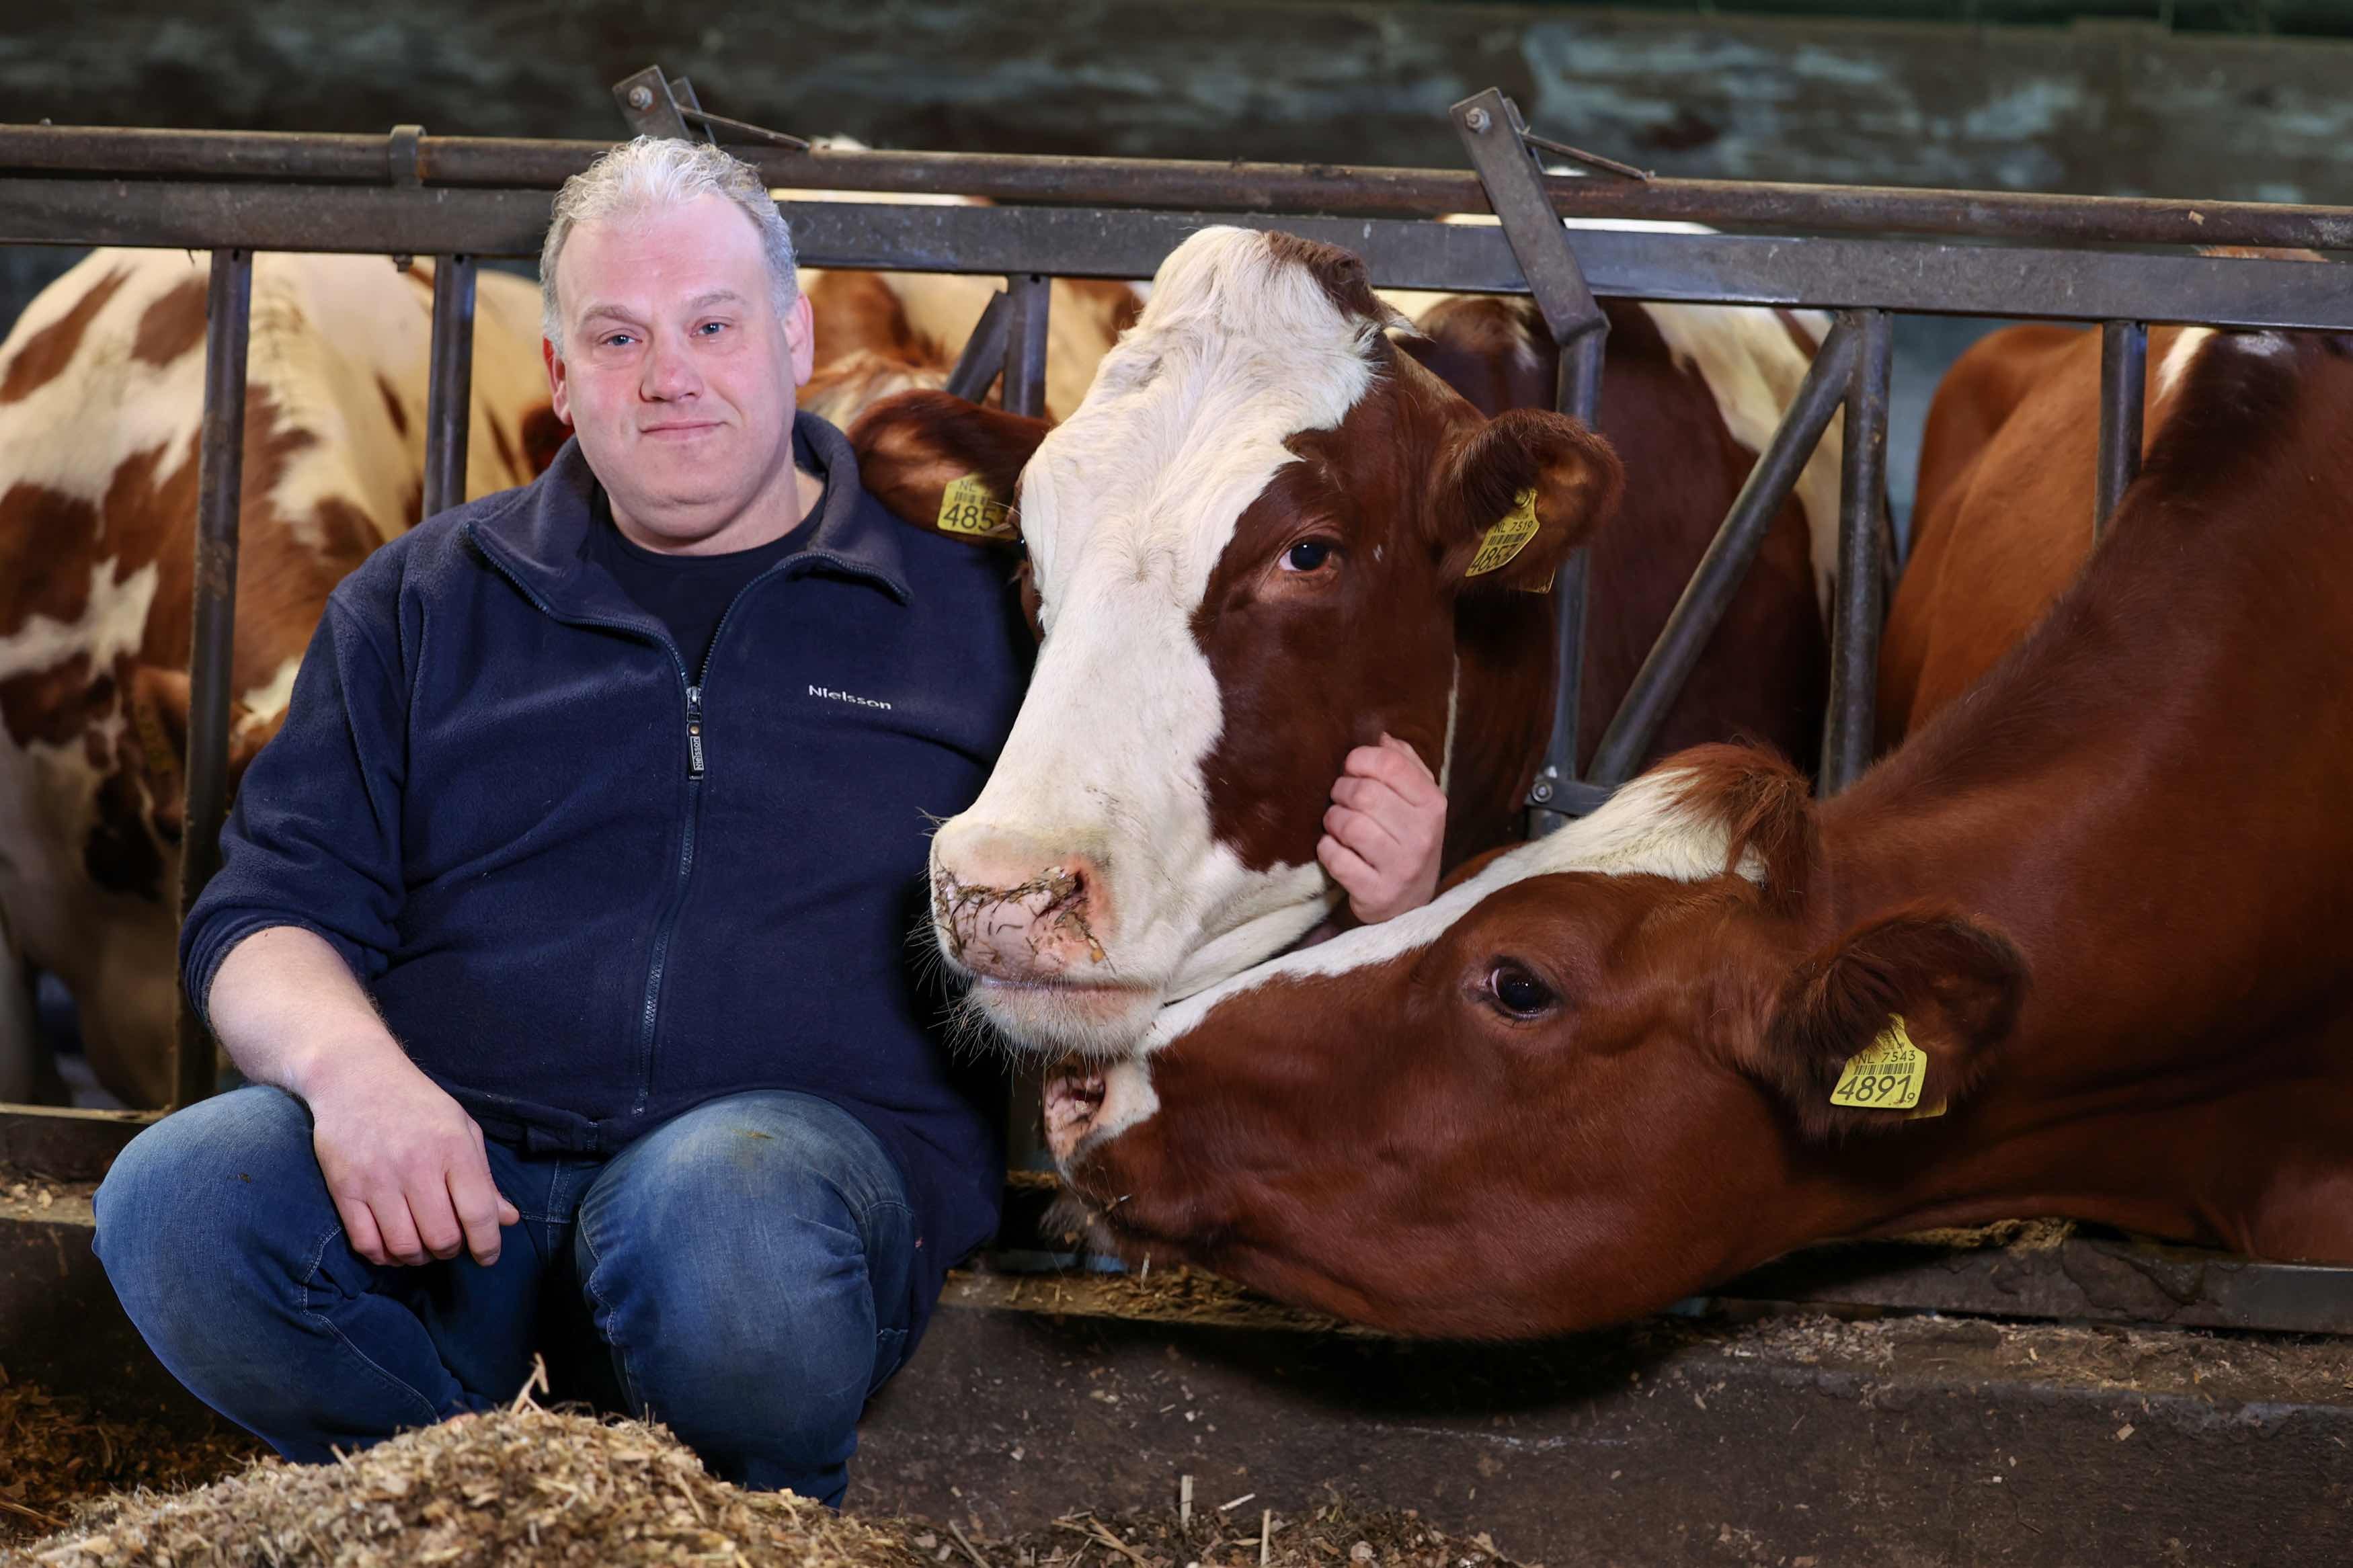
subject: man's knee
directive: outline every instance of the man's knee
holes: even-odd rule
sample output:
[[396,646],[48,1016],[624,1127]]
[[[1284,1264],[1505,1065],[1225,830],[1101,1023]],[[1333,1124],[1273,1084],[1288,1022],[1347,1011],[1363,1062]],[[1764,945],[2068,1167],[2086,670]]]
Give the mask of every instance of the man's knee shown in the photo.
[[797,1096],[738,1096],[674,1120],[614,1164],[584,1202],[578,1237],[582,1277],[639,1401],[660,1413],[666,1384],[671,1406],[706,1401],[728,1385],[827,1428],[853,1422],[871,1384],[896,1360],[894,1337],[903,1315],[896,1300],[877,1300],[877,1283],[903,1275],[913,1226],[893,1166],[864,1129],[834,1106]]
[[207,1100],[166,1117],[134,1138],[116,1160],[95,1195],[95,1250],[134,1320],[150,1302],[205,1296],[205,1282],[286,1242],[290,1217],[323,1206],[326,1220],[333,1217],[311,1147],[310,1120],[300,1103],[276,1089],[246,1088]]

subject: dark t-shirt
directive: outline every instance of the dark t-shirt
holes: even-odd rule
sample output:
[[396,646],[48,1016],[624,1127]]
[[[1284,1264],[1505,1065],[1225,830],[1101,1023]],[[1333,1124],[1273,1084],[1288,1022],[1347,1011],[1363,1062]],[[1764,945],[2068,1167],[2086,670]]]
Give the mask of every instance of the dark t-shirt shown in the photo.
[[[721,622],[730,605],[748,582],[805,543],[806,521],[775,541],[751,549],[712,555],[678,555],[649,551],[628,541],[614,522],[606,493],[600,484],[594,492],[586,555],[613,577],[632,602],[665,625],[692,679],[699,679]],[[796,431],[793,456],[797,467],[825,480],[828,472],[815,448]],[[811,520],[823,515],[825,504],[822,496],[807,513]]]

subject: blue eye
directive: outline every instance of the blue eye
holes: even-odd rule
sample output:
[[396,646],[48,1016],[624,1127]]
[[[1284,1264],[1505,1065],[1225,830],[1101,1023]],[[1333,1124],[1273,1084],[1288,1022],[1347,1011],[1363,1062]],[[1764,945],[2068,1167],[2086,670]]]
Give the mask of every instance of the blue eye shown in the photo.
[[1317,539],[1299,541],[1289,548],[1282,559],[1284,570],[1298,573],[1312,573],[1323,567],[1334,554],[1335,546],[1331,541]]
[[697,330],[707,334],[717,332],[724,330],[725,323],[715,321],[702,323]]

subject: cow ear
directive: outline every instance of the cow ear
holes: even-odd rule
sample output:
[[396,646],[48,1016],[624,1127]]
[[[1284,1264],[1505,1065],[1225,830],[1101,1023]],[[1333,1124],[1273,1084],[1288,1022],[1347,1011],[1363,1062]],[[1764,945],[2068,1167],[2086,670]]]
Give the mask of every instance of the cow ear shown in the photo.
[[969,542],[1008,547],[1018,543],[1018,530],[1009,512],[1018,475],[1051,426],[1048,422],[973,404],[944,392],[918,390],[885,399],[869,409],[847,433],[858,458],[861,484],[895,514],[912,524]]
[[1607,441],[1564,414],[1516,409],[1454,434],[1438,466],[1430,515],[1439,532],[1446,576],[1472,588],[1493,587],[1542,592],[1548,589],[1562,562],[1613,516],[1623,485],[1622,467]]
[[1769,1023],[1752,1049],[1749,1070],[1783,1097],[1806,1136],[1816,1141],[1894,1130],[1919,1117],[1937,1115],[1976,1086],[2014,1028],[2030,981],[2025,961],[2010,941],[1978,922],[1947,912],[1915,909],[1876,918],[1799,965],[1784,984]]

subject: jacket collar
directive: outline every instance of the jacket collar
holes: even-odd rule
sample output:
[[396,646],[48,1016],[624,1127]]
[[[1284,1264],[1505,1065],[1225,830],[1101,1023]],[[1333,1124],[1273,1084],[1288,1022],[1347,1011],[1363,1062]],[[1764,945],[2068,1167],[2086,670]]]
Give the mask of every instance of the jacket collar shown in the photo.
[[[469,534],[502,571],[559,617],[620,624],[655,625],[586,553],[596,480],[575,438],[567,440],[547,470],[532,484],[494,500],[466,523]],[[798,412],[794,426],[796,459],[827,482],[817,509],[794,530],[796,547],[769,571],[788,578],[820,573],[869,581],[903,605],[913,603],[898,531],[906,527],[864,490],[858,477],[854,452],[843,433],[815,415]]]

